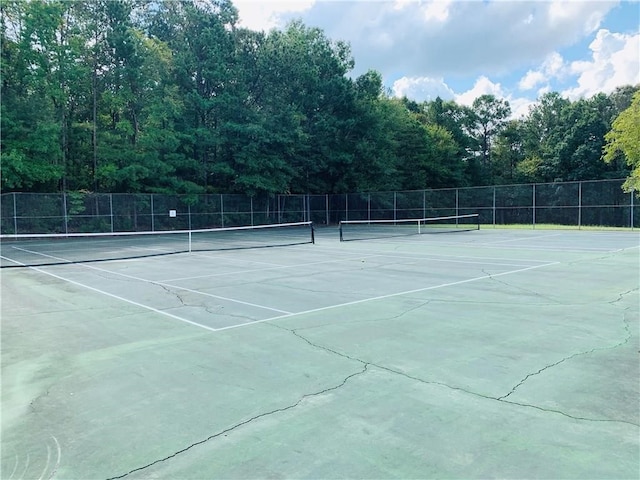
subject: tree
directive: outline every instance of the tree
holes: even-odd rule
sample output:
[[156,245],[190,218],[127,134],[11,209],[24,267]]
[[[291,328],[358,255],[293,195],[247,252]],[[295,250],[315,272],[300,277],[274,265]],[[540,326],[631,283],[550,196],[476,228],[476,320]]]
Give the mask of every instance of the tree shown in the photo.
[[551,92],[543,95],[530,111],[528,116],[523,120],[522,129],[522,137],[524,152],[523,168],[518,168],[522,176],[523,180],[533,182],[549,182],[562,179],[561,166],[562,159],[558,150],[562,147],[564,124],[566,116],[566,111],[570,106],[570,101],[564,98],[558,92]]
[[624,183],[623,188],[627,191],[635,190],[640,192],[640,90],[634,94],[631,105],[619,115],[614,121],[611,129],[605,136],[606,144],[604,148],[604,154],[603,158],[605,162],[610,163],[615,159],[618,153],[622,153],[626,159],[627,164],[631,167],[632,171]]
[[496,98],[494,95],[484,94],[474,100],[468,120],[469,120],[468,127],[470,134],[477,142],[476,156],[479,158],[483,176],[482,180],[486,179],[490,184],[494,184],[494,170],[491,159],[491,150],[493,146],[494,137],[503,129],[507,119],[511,113],[511,109],[508,101]]
[[492,164],[494,183],[507,184],[516,182],[518,164],[524,160],[524,152],[521,127],[521,122],[517,120],[512,120],[507,122],[503,130],[497,135],[492,155],[493,159]]
[[64,5],[39,1],[27,2],[1,2],[2,26],[1,38],[2,80],[1,131],[2,187],[11,189],[46,190],[59,188],[59,182],[65,177],[65,164],[63,152],[66,119],[62,113],[66,105],[57,72],[64,68],[57,43],[62,37],[58,35],[62,22]]

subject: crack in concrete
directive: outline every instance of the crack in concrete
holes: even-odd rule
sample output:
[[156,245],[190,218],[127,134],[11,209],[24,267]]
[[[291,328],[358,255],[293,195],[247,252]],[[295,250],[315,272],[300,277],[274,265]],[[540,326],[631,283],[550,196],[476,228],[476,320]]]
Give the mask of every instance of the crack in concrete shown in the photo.
[[[640,290],[639,288],[634,288],[618,294],[618,298],[614,300],[607,302],[611,305],[615,305],[623,300],[623,298],[631,294]],[[629,308],[631,307],[627,307],[627,309]]]
[[540,293],[533,290],[518,286],[512,284],[502,280],[495,278],[492,274],[488,272],[484,269],[480,270],[491,280],[507,287],[516,289],[527,293],[539,298],[546,300],[549,304],[554,305],[562,305],[562,303],[555,299],[546,296]]
[[123,478],[133,473],[144,470],[152,466],[169,460],[195,447],[203,444],[211,440],[221,436],[261,418],[290,410],[298,406],[308,398],[322,395],[329,392],[337,390],[344,386],[349,380],[355,377],[366,373],[369,365],[364,363],[363,368],[359,371],[353,373],[347,376],[338,384],[319,391],[302,395],[297,401],[290,405],[259,414],[229,427],[214,434],[202,440],[193,443],[188,446],[165,457],[154,461],[146,465],[131,470],[123,474],[107,478],[106,480],[115,480]]
[[218,307],[223,309],[225,308],[219,305],[215,307],[213,306],[208,306],[204,303],[194,304],[188,303],[179,292],[172,290],[172,287],[168,285],[160,283],[156,283],[169,294],[176,297],[179,301],[180,305],[164,309],[170,311],[176,308],[187,307],[200,308],[209,314],[219,317],[229,317],[243,320],[252,319],[245,315],[235,314],[224,312],[215,311],[214,308]]
[[[621,347],[622,346],[629,342],[632,337],[632,333],[629,324],[629,322],[626,317],[626,308],[622,318],[624,328],[627,334],[625,339],[614,345],[603,347],[598,347],[585,351],[575,353],[569,356],[565,357],[558,361],[543,367],[537,371],[529,374],[522,378],[520,382],[513,387],[509,393],[500,397],[497,397],[497,400],[503,400],[511,395],[531,377],[538,375],[548,369],[556,366],[566,361],[579,356],[586,355],[599,351],[609,350]],[[613,303],[615,302],[608,302]]]
[[[640,424],[622,420],[581,417],[569,414],[560,410],[545,408],[535,405],[507,400],[508,396],[515,392],[527,379],[574,357],[589,354],[597,351],[617,348],[627,343],[631,339],[632,333],[626,315],[627,306],[623,315],[624,326],[627,333],[626,339],[613,346],[595,348],[588,351],[576,353],[544,367],[538,371],[527,375],[507,394],[500,397],[486,395],[442,382],[426,380],[386,366],[364,360],[313,342],[299,333],[297,329],[291,329],[271,323],[267,325],[288,331],[311,346],[327,352],[362,364],[362,369],[347,376],[337,385],[315,392],[303,395],[293,404],[256,415],[192,444],[165,457],[117,476],[110,477],[105,480],[115,480],[123,478],[133,473],[141,471],[163,462],[167,461],[193,448],[230,432],[259,419],[295,408],[308,398],[321,395],[341,388],[352,378],[366,373],[370,366],[425,384],[438,386],[488,400],[530,408],[549,413],[553,413],[576,420],[593,422],[614,423],[622,423],[640,428]],[[393,317],[388,319],[396,319],[429,303],[429,299]],[[619,298],[608,303],[613,305],[618,302],[625,296],[637,290],[633,289],[619,294]],[[176,295],[184,306],[184,300],[176,293],[161,285],[165,290]],[[522,289],[542,298],[546,298],[538,293]],[[485,272],[489,278],[495,280],[491,275]],[[509,287],[509,284],[500,281]]]
[[[596,422],[619,423],[640,427],[640,424],[635,423],[624,420],[592,418],[575,416],[559,410],[544,408],[536,405],[506,400],[506,396],[496,397],[479,393],[460,387],[453,386],[446,383],[432,380],[426,380],[389,367],[372,362],[368,362],[361,359],[313,342],[301,335],[295,330],[290,329],[273,324],[269,324],[275,327],[289,331],[310,345],[345,358],[362,363],[366,366],[372,366],[391,373],[422,383],[430,385],[437,385],[452,390],[458,391],[481,398],[535,409],[546,412],[558,414],[572,419],[586,421]],[[631,337],[631,333],[628,327],[628,323],[625,317],[625,326],[629,334],[626,340],[615,346],[611,347],[605,347],[599,349],[608,349],[615,348],[628,342]]]
[[155,283],[158,285],[168,293],[171,295],[176,297],[179,301],[182,306],[190,306],[190,305],[186,303],[183,297],[177,292],[173,290],[167,285],[159,283]]

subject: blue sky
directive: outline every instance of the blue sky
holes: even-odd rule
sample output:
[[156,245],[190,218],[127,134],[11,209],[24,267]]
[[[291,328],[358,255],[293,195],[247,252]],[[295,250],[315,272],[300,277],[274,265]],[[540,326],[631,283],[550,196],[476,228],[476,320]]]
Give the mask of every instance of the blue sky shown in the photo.
[[406,96],[417,101],[430,100],[438,96],[468,105],[481,94],[490,93],[509,101],[515,116],[523,115],[538,97],[548,91],[556,91],[571,99],[591,96],[599,92],[610,93],[617,86],[640,83],[640,3],[636,1],[552,0],[538,1],[508,0],[233,0],[239,11],[241,25],[256,30],[280,29],[293,19],[300,19],[308,26],[321,28],[330,39],[349,42],[356,64],[353,77],[372,69],[381,72],[386,87],[396,96]]

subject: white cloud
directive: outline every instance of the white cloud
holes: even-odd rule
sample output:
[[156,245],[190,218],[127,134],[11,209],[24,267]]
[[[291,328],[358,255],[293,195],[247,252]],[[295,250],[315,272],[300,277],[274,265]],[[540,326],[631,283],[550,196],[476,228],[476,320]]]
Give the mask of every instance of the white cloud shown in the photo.
[[[320,27],[328,38],[349,42],[356,66],[351,74],[354,78],[373,68],[393,83],[392,90],[395,96],[406,96],[417,101],[431,100],[439,96],[444,99],[455,99],[458,103],[471,104],[475,98],[486,93],[509,100],[515,117],[524,114],[533,100],[524,98],[564,89],[563,95],[572,97],[589,96],[598,91],[611,91],[619,85],[640,83],[639,34],[618,34],[599,28],[606,16],[619,4],[619,0],[388,0],[233,0],[239,11],[242,25],[259,31],[284,26],[287,21],[300,17],[308,27]],[[595,36],[590,46],[589,57],[573,62],[584,38]],[[519,89],[525,94],[522,98],[512,96]],[[470,82],[475,78],[475,84],[469,89]]]
[[548,56],[543,63],[543,70],[546,74],[558,77],[562,75],[566,67],[563,57],[557,52],[554,52]]
[[454,96],[457,103],[462,105],[471,106],[474,100],[482,95],[488,94],[493,95],[498,98],[506,98],[507,96],[503,91],[500,83],[494,83],[485,76],[481,76],[476,81],[473,87],[469,90],[461,94]]
[[509,100],[511,108],[512,113],[510,118],[517,119],[525,117],[529,114],[531,107],[535,105],[536,101],[526,98],[513,98]]
[[518,84],[519,89],[524,91],[538,88],[545,91],[550,85],[550,81],[559,78],[563,78],[566,74],[568,67],[560,54],[556,52],[552,52],[543,62],[539,69],[535,70],[529,70]]
[[485,76],[480,76],[472,88],[457,95],[445,82],[443,78],[415,77],[411,78],[407,77],[400,78],[394,82],[392,90],[395,97],[406,97],[417,102],[432,101],[439,97],[445,100],[455,100],[456,104],[471,106],[474,100],[484,94],[491,94],[497,98],[507,100],[512,110],[511,118],[520,118],[527,115],[531,106],[535,104],[534,100],[522,97],[513,97],[510,93],[506,92],[500,83],[495,83]]
[[[354,75],[359,75],[370,69],[380,71],[385,78],[414,77],[446,77],[450,75],[496,75],[541,62],[551,53],[573,44],[599,25],[608,12],[617,4],[617,0],[591,1],[586,0],[544,1],[463,1],[449,0],[409,1],[405,0],[385,1],[368,0],[333,1],[317,0],[309,10],[287,16],[292,18],[301,16],[306,25],[321,27],[330,39],[349,41],[356,64]],[[372,46],[372,39],[384,38],[385,42]]]
[[233,0],[234,6],[238,9],[240,20],[240,26],[257,31],[265,31],[282,26],[282,15],[294,12],[299,14],[311,8],[316,0]]
[[545,83],[547,79],[546,75],[540,71],[532,71],[530,70],[520,81],[518,85],[521,90],[531,90],[535,88],[539,85]]
[[481,76],[476,81],[473,87],[469,90],[455,96],[455,102],[462,105],[471,106],[475,100],[482,95],[488,94],[496,97],[496,98],[508,101],[511,109],[511,114],[510,118],[520,118],[526,116],[529,112],[531,106],[535,104],[535,101],[524,97],[515,97],[510,93],[506,92],[500,83],[495,83],[485,76]]
[[418,102],[435,100],[438,96],[444,100],[449,100],[453,99],[455,95],[452,89],[446,84],[442,78],[416,77],[411,78],[407,77],[402,77],[394,82],[392,89],[394,96],[399,97],[407,96],[406,97]]
[[583,97],[589,97],[599,92],[609,93],[619,86],[630,84],[634,85],[640,83],[640,33],[628,34],[612,33],[605,29],[600,29],[589,47],[592,53],[592,59],[571,62],[571,70],[573,74],[578,76],[576,87],[567,90],[562,93],[572,99]]
[[591,8],[596,2],[590,2],[570,0],[556,0],[549,3],[547,13],[550,25],[555,25],[560,26],[568,23],[572,23],[572,19],[581,19],[581,25],[582,31],[586,34],[591,33],[597,29],[601,22],[604,16],[602,11],[597,8]]
[[449,17],[449,8],[452,0],[433,0],[426,3],[423,8],[423,15],[425,20],[428,21],[445,22]]

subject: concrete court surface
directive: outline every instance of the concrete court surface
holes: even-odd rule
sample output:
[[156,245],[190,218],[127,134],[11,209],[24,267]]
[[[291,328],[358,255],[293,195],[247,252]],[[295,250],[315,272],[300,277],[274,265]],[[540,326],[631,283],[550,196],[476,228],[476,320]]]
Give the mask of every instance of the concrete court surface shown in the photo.
[[281,248],[188,254],[125,261],[1,270],[2,479],[298,479],[474,479],[481,478],[576,479],[635,479],[640,477],[639,350],[639,233],[484,229],[474,232],[339,243],[335,229],[319,229],[316,244]]

